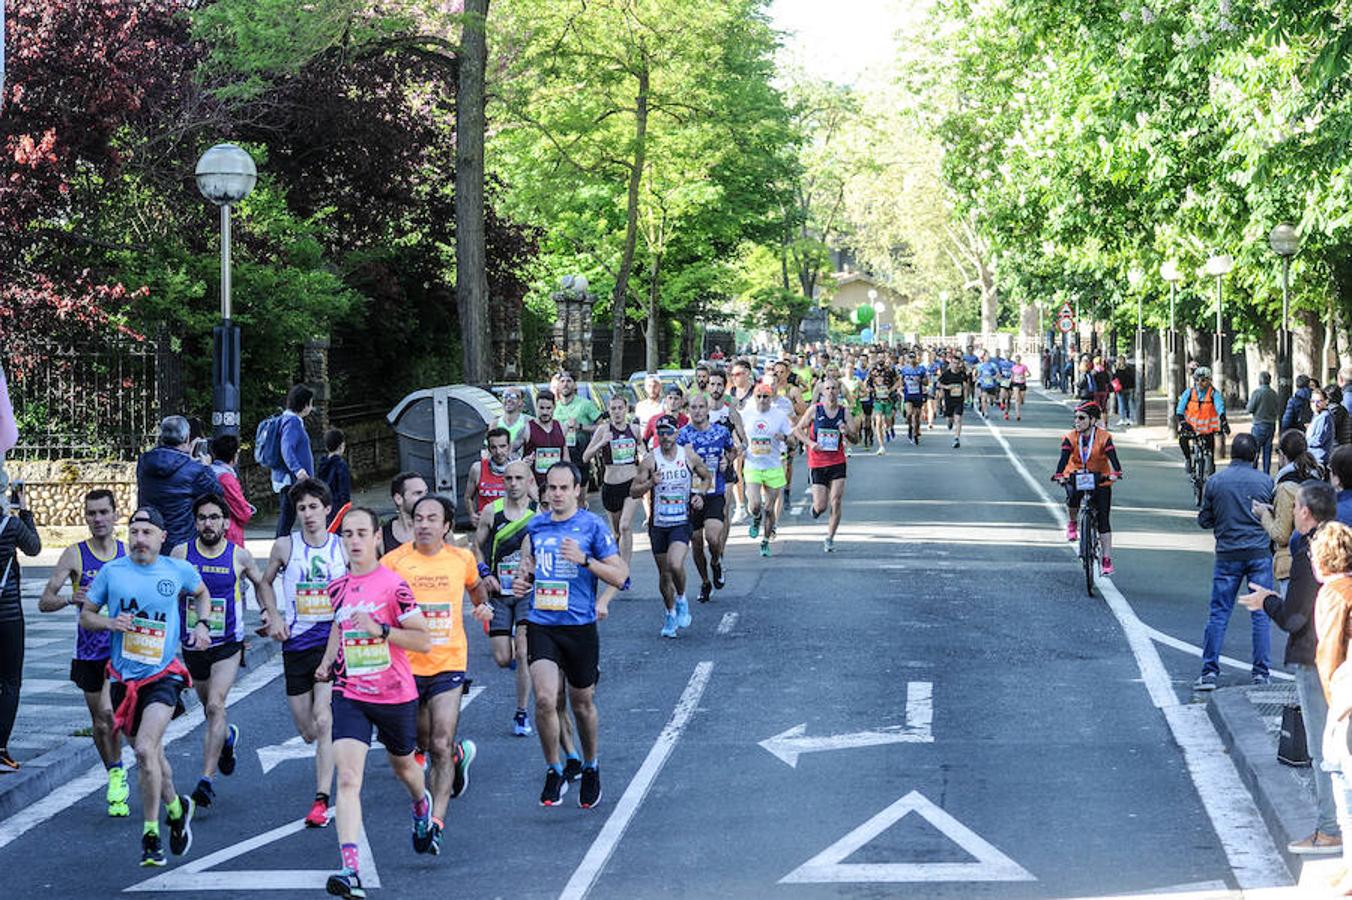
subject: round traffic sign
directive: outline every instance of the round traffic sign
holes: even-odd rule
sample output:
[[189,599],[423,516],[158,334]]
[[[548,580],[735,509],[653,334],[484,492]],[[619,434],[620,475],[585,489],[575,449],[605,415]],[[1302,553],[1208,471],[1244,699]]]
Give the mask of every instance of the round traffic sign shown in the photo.
[[1073,319],[1068,317],[1063,317],[1059,319],[1058,326],[1061,332],[1065,333],[1069,333],[1073,331],[1075,327],[1075,323]]

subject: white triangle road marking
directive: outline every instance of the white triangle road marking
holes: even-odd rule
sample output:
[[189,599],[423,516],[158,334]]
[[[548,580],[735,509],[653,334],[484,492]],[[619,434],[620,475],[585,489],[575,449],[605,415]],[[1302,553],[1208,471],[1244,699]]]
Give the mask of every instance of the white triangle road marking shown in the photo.
[[[780,880],[781,884],[826,883],[1002,882],[1035,881],[1036,877],[917,791],[911,791]],[[976,862],[847,864],[843,861],[913,811],[924,819],[970,855],[976,858]]]

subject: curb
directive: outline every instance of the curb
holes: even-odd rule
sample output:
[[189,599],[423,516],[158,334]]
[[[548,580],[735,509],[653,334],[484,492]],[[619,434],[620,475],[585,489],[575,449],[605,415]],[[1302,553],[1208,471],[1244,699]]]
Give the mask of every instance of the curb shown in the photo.
[[[2,776],[6,789],[0,793],[0,823],[35,803],[57,788],[100,763],[98,753],[89,737],[73,737],[65,746],[53,749],[24,764],[19,772]],[[244,667],[253,669],[262,666],[280,651],[280,643],[269,639],[251,635],[246,645]],[[189,710],[201,705],[194,690],[188,690],[183,693],[184,707]]]
[[1298,783],[1295,773],[1277,760],[1273,741],[1243,687],[1215,690],[1207,704],[1207,712],[1228,751],[1241,779],[1249,791],[1293,879],[1299,881],[1304,865],[1328,858],[1298,856],[1287,849],[1288,843],[1308,837],[1316,811],[1304,797],[1305,788]]

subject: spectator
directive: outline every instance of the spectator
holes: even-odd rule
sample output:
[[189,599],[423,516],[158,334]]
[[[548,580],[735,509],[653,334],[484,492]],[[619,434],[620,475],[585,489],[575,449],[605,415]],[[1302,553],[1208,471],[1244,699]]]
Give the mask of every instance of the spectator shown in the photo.
[[18,710],[24,660],[24,621],[20,587],[21,573],[16,553],[35,556],[41,551],[41,543],[32,514],[28,509],[21,483],[12,484],[9,498],[0,491],[0,773],[17,771],[20,767],[8,750],[8,744]]
[[1256,504],[1255,510],[1276,547],[1273,561],[1274,573],[1278,593],[1285,596],[1285,581],[1289,576],[1291,557],[1288,546],[1294,527],[1294,504],[1301,485],[1312,479],[1323,479],[1323,470],[1308,452],[1304,436],[1300,431],[1294,429],[1284,432],[1279,443],[1279,467],[1273,505]]
[[1275,435],[1280,407],[1279,397],[1271,385],[1271,374],[1265,371],[1259,373],[1259,387],[1250,395],[1246,408],[1253,418],[1250,433],[1255,439],[1260,449],[1261,461],[1260,471],[1270,473],[1272,442]]
[[223,434],[211,440],[210,449],[213,460],[211,468],[221,487],[221,495],[226,503],[229,515],[225,535],[227,542],[244,548],[245,528],[257,510],[246,499],[236,468],[240,442],[238,436],[231,434]]
[[1338,371],[1336,380],[1338,386],[1342,392],[1342,406],[1352,414],[1352,366],[1345,366]]
[[[1331,522],[1324,525],[1310,543],[1311,564],[1315,577],[1322,585],[1316,597],[1314,614],[1316,633],[1315,661],[1324,695],[1329,705],[1322,746],[1325,764],[1331,768],[1331,784],[1338,824],[1344,833],[1352,827],[1351,800],[1352,758],[1348,744],[1348,717],[1352,710],[1352,700],[1349,696],[1351,667],[1346,666],[1352,608],[1352,555],[1352,529],[1340,522]],[[1337,895],[1346,896],[1352,893],[1352,874],[1344,873],[1334,890]]]
[[[282,493],[291,485],[312,475],[316,471],[310,439],[303,421],[313,410],[313,390],[302,384],[297,384],[290,389],[286,398],[286,406],[279,424],[279,441],[283,468],[271,470],[273,492]],[[276,536],[280,537],[290,534],[295,522],[295,507],[284,496],[281,500]]]
[[1344,398],[1342,389],[1331,385],[1325,388],[1327,406],[1333,426],[1334,446],[1341,446],[1352,442],[1352,415],[1343,404]]
[[1094,401],[1097,393],[1097,380],[1094,373],[1092,360],[1086,356],[1082,360],[1078,378],[1075,385],[1076,397],[1082,401]]
[[351,475],[349,465],[345,459],[345,433],[339,429],[333,428],[324,434],[325,456],[318,462],[318,478],[327,484],[332,496],[332,505],[329,518],[330,525],[341,509],[351,502]]
[[1338,509],[1336,517],[1339,521],[1352,527],[1352,447],[1344,448],[1339,447],[1331,454],[1327,468],[1330,480],[1337,493],[1337,503]]
[[190,456],[191,443],[189,422],[182,415],[167,416],[161,423],[158,445],[140,456],[137,465],[137,507],[152,507],[158,510],[166,525],[165,551],[190,539],[196,534],[191,505],[196,496],[209,493],[220,493],[221,489],[217,478],[207,466]]
[[[1328,706],[1315,663],[1316,652],[1315,599],[1319,589],[1310,560],[1310,543],[1335,516],[1336,500],[1333,488],[1324,481],[1312,480],[1297,488],[1294,508],[1294,533],[1290,539],[1290,583],[1283,597],[1261,588],[1240,597],[1240,602],[1251,611],[1262,610],[1288,635],[1284,662],[1293,671],[1311,759],[1317,809],[1315,830],[1308,838],[1288,844],[1288,851],[1298,855],[1336,853],[1342,849],[1341,829],[1337,821],[1330,774],[1322,766],[1322,738],[1327,720]],[[1289,431],[1282,437],[1297,436],[1299,432]]]
[[1304,374],[1296,377],[1296,388],[1289,399],[1281,419],[1281,431],[1291,428],[1299,428],[1303,430],[1312,418],[1312,414],[1310,405],[1311,391],[1310,378]]
[[1128,363],[1124,356],[1118,356],[1113,373],[1114,387],[1118,412],[1118,420],[1116,424],[1121,427],[1129,426],[1135,422],[1136,387],[1136,375],[1134,367]]
[[1104,411],[1105,422],[1109,411],[1108,398],[1111,392],[1111,376],[1105,366],[1101,357],[1096,356],[1093,361],[1092,372],[1094,383],[1094,394],[1092,399],[1099,405],[1100,410]]
[[1321,389],[1312,389],[1310,398],[1310,402],[1314,415],[1307,428],[1306,438],[1310,453],[1321,465],[1326,463],[1334,447],[1334,429],[1332,415],[1328,407],[1325,392]]
[[[1233,439],[1231,463],[1207,481],[1197,521],[1200,527],[1212,530],[1215,538],[1215,556],[1209,618],[1204,633],[1202,673],[1193,686],[1196,691],[1210,691],[1217,687],[1221,647],[1239,589],[1248,585],[1273,589],[1273,566],[1269,536],[1254,511],[1255,503],[1271,504],[1275,485],[1269,476],[1256,470],[1257,445],[1251,435],[1239,434]],[[1269,684],[1270,650],[1269,622],[1265,613],[1255,610],[1251,615],[1252,637],[1252,684]]]

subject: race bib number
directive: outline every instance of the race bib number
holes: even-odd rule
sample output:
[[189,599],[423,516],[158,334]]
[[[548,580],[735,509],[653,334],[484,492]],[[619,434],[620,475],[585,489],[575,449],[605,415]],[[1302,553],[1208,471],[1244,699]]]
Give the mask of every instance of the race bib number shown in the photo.
[[141,617],[133,617],[132,622],[132,631],[123,633],[122,646],[122,655],[125,660],[157,666],[162,662],[166,645],[166,623]]
[[343,649],[345,673],[350,678],[373,675],[388,669],[391,663],[389,648],[384,638],[371,636],[363,630],[343,630]]
[[666,492],[658,494],[656,516],[666,520],[685,518],[688,498],[686,494],[679,492]]
[[637,442],[632,438],[619,438],[610,440],[610,446],[612,462],[616,465],[634,464],[637,454]]
[[454,636],[455,624],[453,614],[452,603],[420,603],[419,607],[428,624],[432,646],[444,646],[449,644]]
[[333,610],[328,591],[328,585],[324,582],[310,582],[302,581],[298,583],[296,597],[296,616],[298,621],[310,623],[328,622],[333,620]]
[[519,553],[515,553],[507,558],[499,561],[497,568],[498,580],[503,594],[510,593],[516,573],[519,567],[520,557]]
[[567,611],[569,603],[569,583],[562,581],[537,581],[535,585],[534,606],[537,610],[550,611]]
[[1006,388],[1011,387],[1012,379],[1006,377],[1000,379],[1000,385]]
[[906,393],[913,395],[920,393],[920,379],[909,375],[905,380],[905,385]]
[[[210,634],[212,638],[223,637],[225,633],[225,614],[226,598],[210,597],[210,613],[207,622]],[[187,610],[186,621],[187,630],[191,632],[195,627],[198,621],[196,606],[190,598]]]
[[751,455],[758,456],[769,456],[772,452],[772,437],[752,436],[750,439],[750,449]]
[[962,383],[949,385],[947,389],[949,396],[957,397],[962,395],[964,390]]
[[535,471],[538,473],[544,473],[553,465],[561,460],[562,454],[562,449],[557,447],[540,447],[535,450]]
[[840,444],[840,432],[836,429],[823,428],[818,431],[817,436],[817,442],[820,448],[824,452],[834,452],[839,450]]
[[567,447],[572,448],[576,446],[577,438],[577,434],[576,425],[574,424],[567,430],[565,437],[565,442]]
[[1096,486],[1096,480],[1094,472],[1078,472],[1075,476],[1075,486],[1078,491],[1093,491]]

